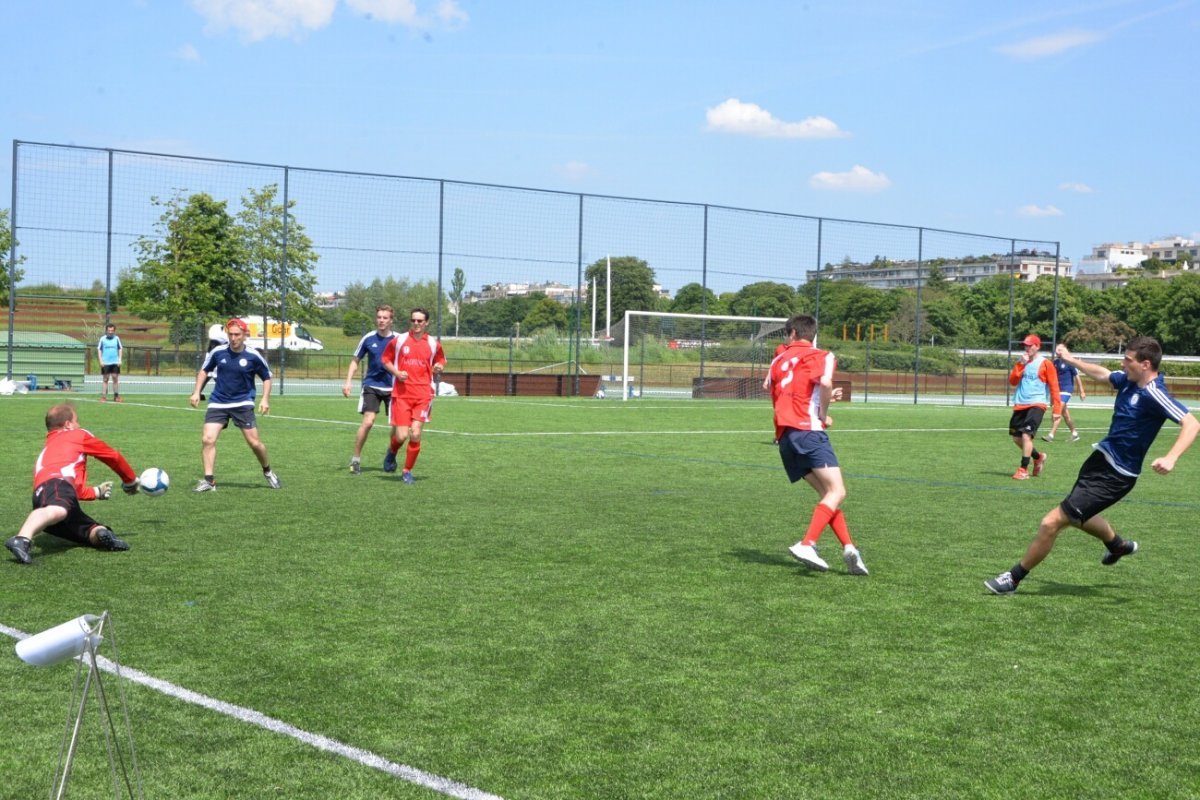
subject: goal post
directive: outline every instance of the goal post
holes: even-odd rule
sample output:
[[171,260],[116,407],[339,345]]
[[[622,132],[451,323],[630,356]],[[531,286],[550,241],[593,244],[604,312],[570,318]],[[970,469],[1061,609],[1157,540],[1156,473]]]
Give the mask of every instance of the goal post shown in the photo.
[[623,400],[627,401],[633,397],[752,398],[763,396],[761,385],[778,344],[785,342],[784,326],[787,318],[732,316],[640,311],[627,311],[624,319],[622,340],[622,375],[614,376]]

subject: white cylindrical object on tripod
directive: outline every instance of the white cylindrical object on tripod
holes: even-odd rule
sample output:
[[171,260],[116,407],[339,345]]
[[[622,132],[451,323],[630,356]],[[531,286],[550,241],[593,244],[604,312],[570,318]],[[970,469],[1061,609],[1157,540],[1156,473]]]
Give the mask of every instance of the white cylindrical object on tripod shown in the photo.
[[17,642],[16,653],[27,664],[38,666],[50,666],[77,657],[84,651],[90,639],[95,646],[103,638],[93,631],[92,624],[101,620],[98,616],[86,614]]

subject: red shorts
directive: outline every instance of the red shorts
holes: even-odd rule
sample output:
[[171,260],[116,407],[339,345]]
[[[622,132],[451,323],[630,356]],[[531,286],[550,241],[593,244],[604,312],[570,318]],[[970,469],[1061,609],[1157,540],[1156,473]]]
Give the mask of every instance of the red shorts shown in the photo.
[[405,397],[397,397],[393,396],[389,411],[389,423],[396,427],[409,427],[415,421],[426,423],[430,420],[433,402],[433,398],[414,399]]

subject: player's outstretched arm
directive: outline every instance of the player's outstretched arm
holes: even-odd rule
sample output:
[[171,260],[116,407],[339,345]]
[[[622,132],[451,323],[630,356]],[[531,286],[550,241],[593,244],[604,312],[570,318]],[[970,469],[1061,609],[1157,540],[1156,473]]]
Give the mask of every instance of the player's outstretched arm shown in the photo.
[[1164,475],[1172,471],[1178,459],[1192,445],[1200,431],[1200,422],[1189,412],[1180,422],[1180,431],[1174,443],[1167,454],[1153,461],[1151,467],[1156,473]]
[[1058,344],[1056,348],[1056,354],[1065,361],[1075,367],[1080,371],[1098,381],[1107,381],[1111,371],[1101,365],[1086,362],[1074,356],[1064,344]]

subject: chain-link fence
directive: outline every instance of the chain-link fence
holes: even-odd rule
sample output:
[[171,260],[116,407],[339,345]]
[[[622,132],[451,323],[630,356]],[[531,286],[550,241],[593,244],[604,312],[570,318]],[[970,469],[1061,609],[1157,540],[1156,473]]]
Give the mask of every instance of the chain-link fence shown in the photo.
[[[919,377],[944,373],[944,352],[980,347],[1004,350],[1023,335],[1029,303],[1047,301],[1050,323],[1038,331],[1048,342],[1056,338],[1058,273],[1070,273],[1056,243],[686,203],[560,192],[444,180],[334,171],[51,144],[13,142],[7,375],[13,377],[14,336],[31,330],[61,334],[93,349],[106,321],[117,320],[132,372],[150,375],[192,375],[205,348],[207,326],[233,314],[302,322],[327,340],[323,350],[273,349],[270,355],[280,385],[287,376],[334,379],[343,374],[354,340],[368,330],[378,301],[429,308],[435,335],[508,339],[497,351],[464,354],[482,370],[513,371],[512,340],[528,344],[534,319],[557,331],[562,355],[520,352],[532,369],[595,374],[616,372],[620,355],[603,353],[609,327],[617,327],[623,308],[766,316],[808,311],[821,318],[823,342],[833,350],[851,349],[852,372],[881,380],[887,363],[898,376],[893,394],[939,393]],[[148,261],[168,262],[200,194],[212,200],[205,208],[276,247],[244,246],[238,267],[258,289],[236,308],[209,302],[200,313],[137,314],[130,281],[143,277]],[[1028,282],[1031,259],[1055,277],[1049,297],[994,299],[984,308],[951,310],[945,287],[1008,274],[1011,285]],[[156,289],[183,301],[158,308],[185,308],[189,293],[209,292],[202,265],[186,279]],[[654,295],[628,300],[629,263],[648,267]],[[688,308],[677,307],[685,295],[696,299]],[[852,273],[870,269],[874,283]],[[94,357],[81,368],[92,375]]]

